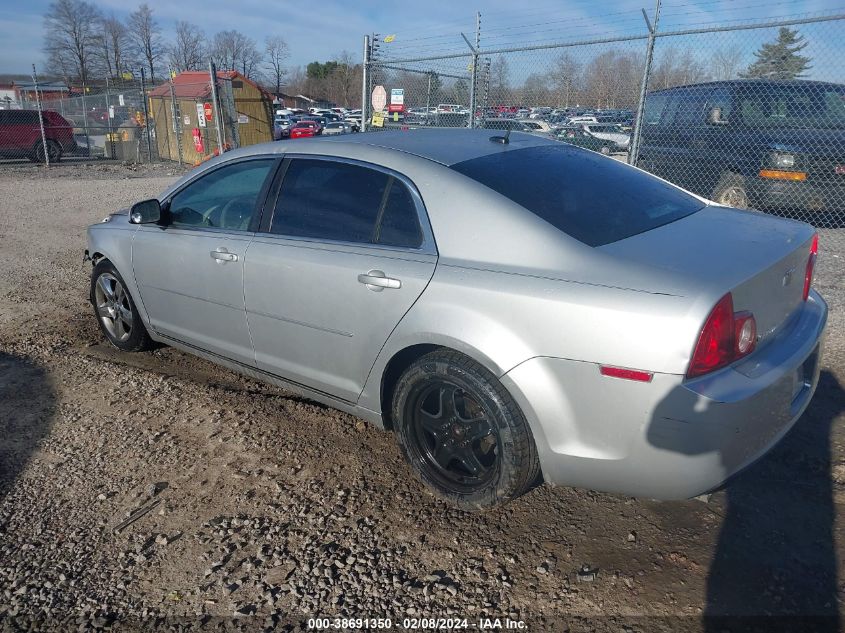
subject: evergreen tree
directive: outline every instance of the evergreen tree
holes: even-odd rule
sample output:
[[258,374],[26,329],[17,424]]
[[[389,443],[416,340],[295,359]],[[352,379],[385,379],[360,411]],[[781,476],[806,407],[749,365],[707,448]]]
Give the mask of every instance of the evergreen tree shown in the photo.
[[760,78],[776,80],[786,80],[804,77],[804,72],[810,68],[810,58],[799,54],[808,45],[803,37],[798,35],[797,31],[785,27],[781,27],[777,38],[774,42],[763,44],[761,48],[754,53],[756,59],[742,76],[748,78]]

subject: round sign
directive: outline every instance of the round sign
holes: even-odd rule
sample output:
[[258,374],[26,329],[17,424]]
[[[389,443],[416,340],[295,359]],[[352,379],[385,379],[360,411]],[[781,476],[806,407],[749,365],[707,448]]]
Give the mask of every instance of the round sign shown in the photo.
[[387,96],[385,88],[378,84],[372,91],[371,101],[373,109],[377,112],[383,111],[387,102]]
[[212,120],[213,116],[212,106],[211,103],[210,103],[205,102],[203,107],[204,111],[205,119],[209,122]]

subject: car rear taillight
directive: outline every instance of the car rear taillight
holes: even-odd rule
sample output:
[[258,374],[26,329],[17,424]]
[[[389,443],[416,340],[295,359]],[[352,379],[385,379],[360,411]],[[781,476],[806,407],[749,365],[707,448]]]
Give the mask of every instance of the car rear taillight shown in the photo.
[[818,251],[818,234],[815,234],[812,241],[809,256],[806,267],[803,294],[803,299],[805,302],[808,298],[812,282],[814,271],[814,267]]
[[721,368],[751,353],[756,345],[756,322],[752,313],[747,311],[734,312],[732,294],[728,293],[719,300],[709,315],[701,332],[688,369],[687,377],[691,378],[703,375]]

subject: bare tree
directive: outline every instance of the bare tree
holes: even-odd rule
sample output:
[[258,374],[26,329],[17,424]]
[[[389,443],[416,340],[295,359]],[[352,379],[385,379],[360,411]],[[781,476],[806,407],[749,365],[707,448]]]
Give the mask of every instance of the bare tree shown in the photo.
[[99,49],[97,55],[103,74],[107,77],[117,77],[129,65],[128,52],[129,42],[127,27],[113,15],[103,17],[100,24],[100,32],[98,36]]
[[577,103],[577,93],[579,88],[581,71],[580,64],[568,53],[563,53],[556,59],[551,82],[554,90],[556,103],[558,107],[563,106],[567,107]]
[[177,71],[197,70],[205,67],[205,34],[200,28],[193,24],[185,21],[180,21],[176,24],[175,39],[169,50],[170,65]]
[[268,36],[265,40],[265,62],[268,70],[267,75],[268,83],[275,88],[276,93],[281,91],[282,82],[286,73],[285,63],[289,56],[289,48],[285,40],[280,36]]
[[736,45],[732,45],[727,47],[718,49],[714,52],[712,57],[713,77],[717,80],[726,80],[736,78],[742,65],[742,56],[743,52],[740,46]]
[[165,47],[162,39],[160,27],[153,15],[153,11],[145,2],[134,12],[129,15],[128,22],[129,37],[134,51],[139,59],[144,61],[150,73],[151,80],[155,79],[155,67],[165,52]]
[[357,90],[360,85],[361,69],[356,65],[352,56],[348,51],[344,51],[335,56],[333,60],[336,64],[328,78],[331,89],[330,97],[333,102],[342,104],[345,107],[350,105]]
[[44,48],[49,63],[53,68],[62,69],[62,73],[68,81],[72,79],[80,81],[84,84],[89,79],[91,68],[95,58],[99,36],[97,27],[100,21],[100,14],[96,6],[83,0],[55,0],[49,6],[44,18],[45,43]]
[[513,97],[512,92],[509,87],[509,67],[506,58],[502,55],[498,55],[493,59],[490,69],[490,102],[495,105],[509,105]]
[[262,60],[262,56],[257,49],[253,39],[236,30],[219,31],[213,38],[211,53],[220,70],[238,70],[245,76],[249,78],[255,74]]

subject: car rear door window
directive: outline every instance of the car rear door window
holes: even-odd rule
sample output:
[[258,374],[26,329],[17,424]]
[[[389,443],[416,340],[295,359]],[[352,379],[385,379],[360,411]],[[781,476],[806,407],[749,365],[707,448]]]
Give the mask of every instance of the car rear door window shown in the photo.
[[671,95],[663,93],[652,93],[647,96],[643,120],[644,124],[649,125],[656,125],[660,124],[662,114],[665,109]]
[[270,232],[281,235],[345,242],[378,244],[401,247],[418,247],[422,240],[416,208],[413,199],[404,183],[385,172],[340,161],[303,159],[293,159],[287,168],[275,207]]
[[168,225],[177,228],[207,227],[234,230],[248,230],[253,215],[262,189],[275,161],[271,158],[253,160],[245,160],[217,168],[189,184],[175,195],[170,201],[166,220]]
[[567,144],[553,144],[495,153],[455,164],[452,168],[515,202],[561,231],[590,246],[598,246],[623,239],[658,227],[687,216],[703,208],[703,203],[693,196],[652,176],[619,162]]

